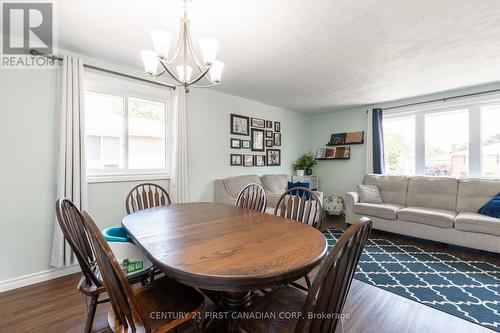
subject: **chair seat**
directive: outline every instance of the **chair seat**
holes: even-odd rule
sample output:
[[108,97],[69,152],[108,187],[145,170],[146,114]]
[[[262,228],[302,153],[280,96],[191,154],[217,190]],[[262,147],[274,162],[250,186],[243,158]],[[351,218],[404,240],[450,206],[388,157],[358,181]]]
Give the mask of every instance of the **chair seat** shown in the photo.
[[[195,289],[177,282],[166,277],[154,280],[152,284],[138,290],[134,295],[137,297],[143,312],[147,315],[153,332],[167,332],[181,323],[191,319],[197,312],[201,310],[204,304],[204,296]],[[108,314],[108,322],[110,327],[113,332],[132,332],[130,327],[128,331],[123,329],[116,317],[112,307]],[[177,314],[181,313],[186,314],[181,317],[171,316],[168,314]],[[145,332],[144,327],[136,327],[137,332]]]
[[[249,307],[245,309],[245,313],[260,313],[267,314],[261,318],[257,315],[248,317],[253,318],[243,320],[239,326],[247,332],[293,333],[299,318],[291,318],[283,316],[284,313],[293,314],[297,314],[302,311],[306,297],[304,293],[293,287],[284,286],[278,288],[263,296],[255,300]],[[267,315],[272,313],[274,315]]]

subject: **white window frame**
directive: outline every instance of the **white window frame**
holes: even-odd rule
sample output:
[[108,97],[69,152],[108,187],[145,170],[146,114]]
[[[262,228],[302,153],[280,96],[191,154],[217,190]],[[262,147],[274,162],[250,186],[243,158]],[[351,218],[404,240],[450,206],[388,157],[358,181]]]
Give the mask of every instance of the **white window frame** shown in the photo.
[[425,175],[425,115],[428,114],[455,111],[462,109],[468,109],[469,129],[469,177],[476,177],[489,178],[486,176],[482,176],[482,151],[481,108],[494,105],[500,105],[500,94],[495,93],[450,100],[443,102],[434,102],[426,104],[391,109],[383,111],[384,118],[396,118],[399,116],[407,116],[413,114],[415,118],[415,175],[420,176]]
[[[162,88],[150,84],[106,74],[91,70],[86,69],[84,86],[84,90],[101,94],[117,96],[123,98],[123,121],[124,137],[122,151],[124,158],[124,168],[96,169],[87,169],[87,182],[91,183],[131,181],[161,180],[170,178],[172,130],[172,93],[170,89],[166,88]],[[166,109],[165,134],[165,169],[128,169],[128,111],[129,98],[134,98],[148,100],[165,104]]]

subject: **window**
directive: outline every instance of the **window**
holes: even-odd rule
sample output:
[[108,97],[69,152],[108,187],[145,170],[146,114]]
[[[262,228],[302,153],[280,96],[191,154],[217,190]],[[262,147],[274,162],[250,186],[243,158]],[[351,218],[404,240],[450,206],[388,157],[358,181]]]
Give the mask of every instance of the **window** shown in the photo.
[[468,161],[469,153],[469,130],[468,109],[448,112],[437,112],[425,114],[425,175],[436,176],[469,176],[469,165]]
[[384,119],[383,125],[384,139],[385,169],[387,174],[396,174],[415,175],[415,117],[412,115],[407,116]]
[[481,113],[481,142],[482,176],[491,176],[496,177],[500,176],[500,105],[494,105],[482,108]]
[[165,173],[167,169],[167,112],[166,102],[160,102],[145,98],[132,97],[127,95],[116,95],[86,90],[85,95],[86,149],[87,167],[90,176],[144,174]]
[[488,95],[468,99],[446,102],[447,106],[436,106],[436,108],[420,109],[392,110],[384,113],[383,123],[385,164],[386,174],[466,177],[475,176],[500,177],[500,95]]

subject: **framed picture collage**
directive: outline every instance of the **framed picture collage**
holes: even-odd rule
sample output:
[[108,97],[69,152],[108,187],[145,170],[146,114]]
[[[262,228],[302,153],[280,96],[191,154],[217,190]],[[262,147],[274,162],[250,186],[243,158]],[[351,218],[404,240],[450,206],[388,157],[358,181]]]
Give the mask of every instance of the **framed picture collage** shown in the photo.
[[[258,118],[252,118],[236,114],[231,114],[230,119],[231,135],[237,135],[241,137],[230,137],[230,148],[235,151],[230,153],[230,166],[256,167],[267,166],[277,166],[281,165],[281,136],[281,123],[277,121],[266,120]],[[242,153],[235,150],[249,150]]]

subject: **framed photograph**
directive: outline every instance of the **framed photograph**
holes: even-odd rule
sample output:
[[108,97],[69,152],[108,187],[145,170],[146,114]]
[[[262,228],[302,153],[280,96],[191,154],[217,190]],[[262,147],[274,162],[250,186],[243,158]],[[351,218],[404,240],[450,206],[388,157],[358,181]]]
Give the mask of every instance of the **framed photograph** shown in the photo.
[[274,146],[281,146],[281,133],[274,133]]
[[251,147],[251,141],[249,140],[242,140],[242,145],[241,145],[243,149],[250,149]]
[[266,147],[273,147],[274,140],[272,139],[267,139],[264,141],[266,141],[265,143]]
[[267,149],[266,154],[267,165],[270,166],[280,166],[281,164],[281,153],[280,149]]
[[230,157],[230,165],[233,166],[241,166],[242,164],[242,155],[240,154],[231,154]]
[[364,143],[364,131],[359,131],[357,132],[350,132],[346,134],[345,144],[360,144]]
[[273,138],[273,132],[271,131],[266,130],[265,132],[266,138]]
[[236,149],[240,149],[241,148],[242,140],[233,138],[231,138],[230,141],[230,148]]
[[265,124],[267,125],[265,127],[267,128],[271,128],[271,130],[273,126],[273,122],[269,120],[266,120]]
[[261,128],[265,128],[265,120],[257,118],[251,118],[251,126],[254,127]]
[[250,129],[250,124],[249,117],[239,115],[235,114],[231,114],[230,118],[231,120],[231,134],[248,136],[250,132],[249,127]]
[[264,130],[256,129],[252,128],[251,131],[251,143],[252,141],[251,150],[254,151],[263,151],[265,150],[264,143]]
[[255,155],[255,166],[261,167],[259,166],[265,166],[265,155]]
[[274,122],[274,131],[277,132],[281,132],[281,127],[280,122]]
[[246,167],[250,167],[254,166],[254,156],[252,155],[243,155],[243,166]]

